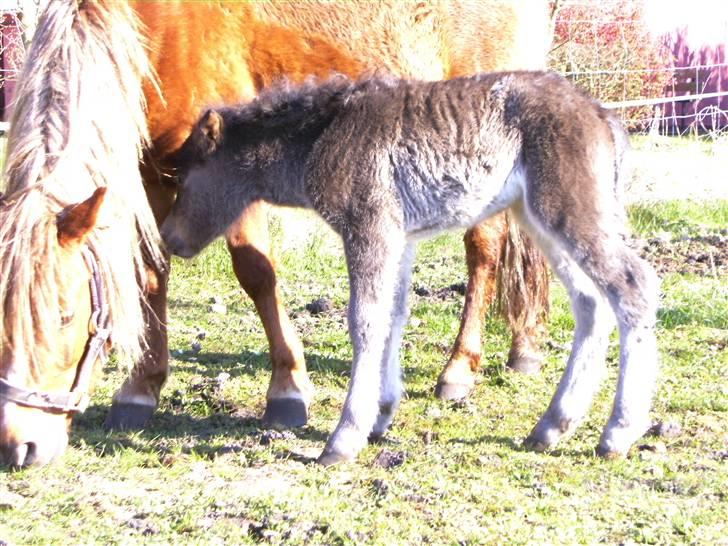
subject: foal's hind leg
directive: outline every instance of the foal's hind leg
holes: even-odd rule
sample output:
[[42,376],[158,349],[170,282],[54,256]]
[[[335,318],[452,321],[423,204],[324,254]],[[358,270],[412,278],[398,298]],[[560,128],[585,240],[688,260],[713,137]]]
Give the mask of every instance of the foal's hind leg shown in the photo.
[[369,435],[374,429],[380,410],[382,369],[387,339],[390,335],[391,320],[401,261],[406,246],[403,233],[397,231],[395,226],[388,226],[377,233],[369,233],[365,241],[353,235],[344,235],[350,284],[350,296],[348,318],[350,335],[354,353],[349,391],[343,407],[340,420],[319,459],[320,464],[329,465],[354,459],[361,449],[365,447]]
[[[569,414],[564,402],[579,398],[581,392],[590,398],[596,386],[595,378],[585,373],[588,360],[598,358],[601,364],[607,340],[607,332],[603,300],[605,296],[616,316],[620,334],[620,371],[613,411],[599,443],[599,453],[606,456],[624,454],[649,426],[649,413],[657,372],[657,350],[654,330],[657,304],[657,279],[653,270],[628,247],[618,232],[619,225],[613,221],[614,231],[601,230],[601,224],[610,224],[609,219],[595,207],[580,211],[572,210],[574,224],[565,229],[557,229],[531,212],[520,216],[540,234],[552,265],[569,289],[577,323],[574,345],[567,369],[547,412],[526,441],[527,445],[537,448],[551,447],[566,432],[572,428],[571,417],[580,417],[577,413]],[[577,374],[573,380],[569,378],[572,368]],[[601,208],[609,210],[610,204],[600,203]],[[586,412],[587,402],[579,406]]]
[[307,375],[302,345],[281,301],[271,254],[265,204],[258,202],[248,207],[242,215],[226,232],[227,243],[232,259],[234,271],[242,287],[251,298],[261,319],[269,343],[272,372],[271,380],[267,394],[267,402],[263,420],[266,425],[277,424],[289,427],[306,425],[308,410],[313,394],[313,388]]
[[620,267],[599,271],[600,286],[607,295],[617,317],[620,335],[620,370],[612,413],[600,439],[598,454],[607,457],[625,455],[633,443],[643,435],[650,425],[649,415],[658,369],[658,353],[655,332],[655,328],[659,281],[653,269],[631,249],[624,245],[614,254]]
[[545,243],[544,249],[556,274],[567,288],[571,301],[576,326],[571,354],[557,389],[546,412],[525,441],[526,446],[539,451],[551,448],[561,439],[571,434],[584,418],[604,374],[604,365],[609,336],[615,324],[608,303],[594,284],[569,255],[553,244]]
[[403,253],[399,267],[399,273],[391,316],[391,325],[383,356],[381,374],[381,387],[379,403],[379,414],[370,435],[370,439],[377,439],[384,435],[391,423],[400,401],[403,388],[399,353],[402,338],[408,317],[408,297],[412,264],[414,256],[414,243],[408,243]]

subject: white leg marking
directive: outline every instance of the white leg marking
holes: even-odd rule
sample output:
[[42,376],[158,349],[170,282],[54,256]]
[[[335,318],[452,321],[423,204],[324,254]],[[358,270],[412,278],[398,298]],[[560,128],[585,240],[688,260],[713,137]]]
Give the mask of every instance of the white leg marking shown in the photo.
[[379,414],[372,430],[372,436],[380,436],[384,434],[391,423],[400,401],[403,390],[399,355],[401,342],[409,314],[408,299],[411,270],[414,257],[414,243],[408,243],[402,256],[399,268],[399,275],[396,294],[391,319],[391,329],[384,351],[381,373],[381,388],[379,406]]

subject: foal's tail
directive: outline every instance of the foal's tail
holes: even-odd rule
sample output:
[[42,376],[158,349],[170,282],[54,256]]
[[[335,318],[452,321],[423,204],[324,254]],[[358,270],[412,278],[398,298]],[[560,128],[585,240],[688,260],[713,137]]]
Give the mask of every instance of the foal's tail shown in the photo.
[[615,155],[614,160],[615,163],[614,168],[614,190],[615,196],[620,204],[624,204],[624,192],[627,181],[627,174],[629,170],[626,159],[626,155],[630,148],[629,137],[622,124],[618,118],[610,111],[604,111],[606,120],[611,132],[614,146],[614,151]]
[[114,328],[115,347],[133,358],[141,355],[144,324],[141,306],[135,295],[141,294],[140,281],[145,278],[143,255],[162,265],[157,227],[145,196],[138,165],[147,135],[143,82],[152,75],[135,16],[127,3],[116,0],[66,0],[49,2],[40,20],[19,81],[7,147],[6,174],[7,205],[3,215],[12,220],[0,225],[0,301],[17,309],[31,309],[34,325],[20,320],[7,325],[12,346],[34,347],[32,335],[48,341],[50,333],[43,318],[42,308],[57,300],[53,217],[66,205],[84,200],[98,187],[106,186],[108,191],[100,213],[99,224],[87,241],[97,255],[107,282],[108,300]]

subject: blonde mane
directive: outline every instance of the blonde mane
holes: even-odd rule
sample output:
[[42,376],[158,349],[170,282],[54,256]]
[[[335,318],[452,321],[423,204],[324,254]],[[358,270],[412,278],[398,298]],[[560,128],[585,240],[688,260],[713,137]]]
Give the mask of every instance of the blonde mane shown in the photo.
[[2,343],[17,356],[23,356],[35,376],[46,354],[53,350],[52,342],[60,324],[59,298],[63,284],[55,224],[57,215],[65,206],[85,200],[100,185],[108,188],[97,225],[87,242],[97,255],[105,282],[112,324],[114,346],[125,358],[138,359],[143,351],[144,318],[140,300],[144,278],[144,257],[159,265],[163,264],[157,228],[146,198],[138,166],[147,135],[142,81],[152,76],[135,17],[126,3],[109,0],[93,2],[50,2],[38,26],[18,85],[7,149],[5,181],[6,201],[0,209],[0,299],[3,311]]

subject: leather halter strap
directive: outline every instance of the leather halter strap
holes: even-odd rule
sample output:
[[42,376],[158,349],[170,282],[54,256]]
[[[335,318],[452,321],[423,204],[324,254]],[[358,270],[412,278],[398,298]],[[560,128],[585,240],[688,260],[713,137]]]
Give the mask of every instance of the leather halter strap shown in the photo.
[[105,303],[103,282],[96,257],[88,246],[83,246],[82,254],[91,274],[89,285],[91,300],[91,316],[89,322],[89,337],[84,355],[78,365],[74,383],[70,392],[48,392],[34,391],[14,385],[0,377],[0,398],[28,407],[49,411],[56,411],[68,413],[83,413],[90,402],[88,392],[95,361],[99,358],[104,364],[108,358],[106,346],[111,333],[108,305]]

